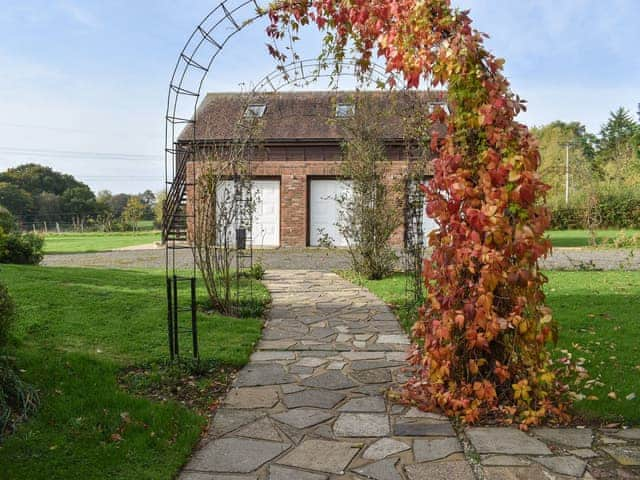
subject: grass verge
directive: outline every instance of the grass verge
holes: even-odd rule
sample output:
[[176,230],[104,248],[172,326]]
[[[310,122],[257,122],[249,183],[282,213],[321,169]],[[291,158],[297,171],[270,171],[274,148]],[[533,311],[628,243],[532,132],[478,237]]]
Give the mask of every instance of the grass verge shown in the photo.
[[[40,388],[41,407],[37,414],[0,445],[0,477],[15,479],[171,479],[187,458],[206,424],[206,404],[193,404],[192,396],[208,395],[211,403],[228,382],[229,373],[245,364],[260,335],[261,320],[254,318],[239,319],[199,313],[199,332],[202,357],[207,360],[200,372],[167,372],[162,362],[167,353],[164,273],[139,271],[3,266],[0,275],[16,301],[19,314],[12,351],[24,379]],[[191,397],[181,398],[172,394],[185,378],[195,389]],[[255,283],[256,294],[266,303],[269,295],[260,284]],[[204,291],[199,290],[199,301],[204,302]],[[186,336],[182,345],[189,345]]]
[[87,253],[109,251],[121,248],[147,244],[151,244],[160,240],[160,236],[159,232],[144,232],[137,232],[95,233],[91,232],[83,233],[71,233],[51,234],[45,235],[44,252],[46,254]]
[[[606,422],[619,421],[640,425],[640,321],[640,272],[548,272],[549,282],[546,289],[547,301],[560,325],[560,340],[554,349],[555,355],[561,355],[561,350],[568,350],[576,358],[584,358],[586,367],[594,381],[591,389],[584,391],[585,399],[575,404],[577,414],[590,420]],[[415,319],[416,306],[407,305],[405,291],[405,277],[400,274],[380,281],[362,281],[363,285],[395,309],[404,328],[408,331]]]
[[[593,247],[592,243],[591,232],[587,230],[553,230],[547,232],[550,239],[554,247]],[[626,242],[620,241],[625,237],[630,240],[635,236],[640,234],[640,230],[632,230],[597,230],[595,234],[597,246],[604,247],[616,248],[618,243],[622,246],[627,246]]]

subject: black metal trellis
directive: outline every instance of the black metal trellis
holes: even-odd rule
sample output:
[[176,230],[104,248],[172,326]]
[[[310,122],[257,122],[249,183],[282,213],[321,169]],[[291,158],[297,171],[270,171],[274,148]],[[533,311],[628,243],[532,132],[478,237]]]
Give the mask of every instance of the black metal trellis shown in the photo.
[[[197,269],[195,247],[198,233],[195,227],[197,202],[196,168],[187,168],[197,155],[196,130],[196,112],[204,82],[212,67],[214,61],[228,41],[245,26],[264,14],[264,9],[254,0],[224,0],[208,13],[191,34],[180,53],[172,74],[168,92],[165,122],[165,202],[163,216],[162,238],[166,246],[166,261],[167,315],[170,356],[172,360],[180,357],[180,333],[189,333],[192,338],[192,356],[198,360],[197,309],[196,285]],[[177,251],[191,249],[191,266],[176,265]],[[191,126],[191,138],[177,138],[185,126]],[[182,298],[184,291],[180,285],[187,285],[189,292],[186,303]],[[191,323],[183,327],[182,314],[189,314]],[[192,201],[187,205],[188,193]]]
[[[213,63],[229,40],[245,27],[264,15],[267,10],[255,0],[223,0],[196,26],[179,55],[169,84],[165,122],[165,201],[163,215],[162,237],[166,247],[166,278],[168,341],[171,359],[180,358],[181,352],[180,339],[181,333],[191,334],[192,356],[199,359],[197,324],[197,299],[196,294],[198,229],[196,228],[198,201],[197,174],[194,162],[198,153],[196,114],[204,82],[211,70]],[[259,81],[252,90],[253,94],[264,92],[277,92],[286,86],[307,84],[322,78],[334,77],[335,73],[325,73],[332,60],[299,60],[276,70]],[[236,268],[237,282],[241,271],[246,262],[253,263],[252,222],[251,218],[244,220],[236,233],[237,248],[236,253]],[[370,70],[370,82],[386,83],[390,75],[381,67],[374,64]],[[182,250],[191,250],[191,265],[179,265],[177,253]],[[341,68],[353,68],[349,75],[358,75],[355,61],[345,60],[340,62]],[[252,188],[248,187],[248,201],[251,201]],[[179,136],[184,129],[189,132],[189,136]],[[181,317],[188,314],[189,318],[186,322]],[[189,292],[185,302],[185,289]],[[252,174],[249,166],[249,182]],[[237,296],[241,290],[237,284]]]
[[[424,196],[420,189],[416,178],[409,175],[405,187],[407,192],[405,201],[404,216],[405,231],[404,232],[404,250],[405,290],[407,296],[407,300],[415,304],[422,300],[423,291],[422,282],[422,263],[425,256],[426,235],[425,235],[423,223]],[[411,171],[413,162],[410,158],[409,163],[409,171]]]

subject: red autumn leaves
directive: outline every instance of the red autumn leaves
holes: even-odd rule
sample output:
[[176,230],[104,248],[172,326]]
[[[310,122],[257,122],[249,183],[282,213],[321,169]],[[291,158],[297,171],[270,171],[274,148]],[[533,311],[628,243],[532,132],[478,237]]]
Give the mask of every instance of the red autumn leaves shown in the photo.
[[413,329],[414,342],[409,359],[417,373],[406,387],[406,400],[474,422],[487,417],[507,422],[518,422],[523,428],[547,420],[566,421],[566,389],[553,373],[545,345],[555,337],[555,326],[549,310],[544,305],[544,276],[538,269],[538,260],[549,252],[551,243],[542,236],[549,223],[548,211],[541,204],[547,188],[536,172],[540,154],[527,128],[514,120],[523,107],[521,100],[511,92],[502,71],[503,63],[486,50],[483,43],[484,35],[472,29],[468,12],[454,10],[448,0],[286,0],[271,6],[269,35],[281,39],[287,27],[295,31],[303,24],[314,23],[327,34],[325,42],[339,59],[348,45],[354,45],[360,57],[359,67],[366,71],[374,54],[383,58],[389,72],[402,74],[411,89],[426,80],[434,88],[447,87],[448,111],[438,106],[424,122],[445,124],[446,135],[436,132],[431,140],[435,173],[425,192],[428,214],[437,220],[440,228],[429,236],[433,252],[424,267],[427,300]]

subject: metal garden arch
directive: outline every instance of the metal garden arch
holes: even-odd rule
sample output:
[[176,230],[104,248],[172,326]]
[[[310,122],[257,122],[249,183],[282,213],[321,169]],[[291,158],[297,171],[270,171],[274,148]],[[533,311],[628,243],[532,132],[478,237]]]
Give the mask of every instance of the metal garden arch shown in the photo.
[[[196,169],[192,168],[189,174],[187,166],[196,156],[196,114],[205,81],[212,70],[214,62],[229,40],[244,28],[266,14],[267,10],[255,0],[224,0],[206,15],[189,37],[179,55],[172,74],[167,97],[165,124],[165,190],[166,196],[163,213],[162,238],[166,248],[166,274],[168,335],[171,359],[180,357],[180,333],[190,333],[192,338],[192,355],[198,360],[196,284],[197,266],[194,244],[197,240],[197,228],[193,229],[188,239],[189,222],[195,222],[197,204],[196,191]],[[251,93],[276,92],[288,86],[309,80],[313,81],[331,76],[325,72],[332,59],[297,60],[275,70],[258,81]],[[369,73],[369,82],[386,82],[390,76],[382,66],[373,64]],[[181,250],[190,250],[192,260],[190,265],[180,264],[177,254]],[[356,76],[355,60],[346,59],[340,62],[341,68],[354,69],[347,75]],[[185,141],[184,135],[178,143],[180,132],[189,125],[192,137]],[[190,209],[187,205],[187,190],[192,187],[193,196]],[[186,289],[190,294],[186,302],[180,299]],[[188,315],[190,320],[180,321],[181,314]],[[397,85],[402,85],[402,79],[395,78]],[[184,283],[188,288],[178,288]]]

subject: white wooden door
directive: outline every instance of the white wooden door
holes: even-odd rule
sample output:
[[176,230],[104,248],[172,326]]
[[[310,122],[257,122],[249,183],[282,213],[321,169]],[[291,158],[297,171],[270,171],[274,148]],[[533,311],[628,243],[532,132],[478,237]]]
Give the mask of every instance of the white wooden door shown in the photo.
[[252,229],[253,233],[252,237],[254,247],[278,247],[280,243],[280,180],[254,180],[252,184],[255,207]]
[[309,203],[310,209],[309,215],[310,239],[310,246],[318,246],[322,237],[327,234],[329,240],[336,246],[346,246],[346,241],[340,233],[337,225],[340,219],[340,206],[337,199],[346,194],[347,196],[351,191],[351,182],[325,179],[314,179],[310,181]]
[[[280,180],[254,180],[252,183],[252,198],[254,209],[252,223],[252,241],[254,247],[278,247],[280,243]],[[219,191],[218,201],[227,204],[223,199],[232,199],[234,192],[234,185],[233,181],[225,181],[220,184]],[[229,234],[231,243],[235,242],[233,235],[235,231],[235,227]],[[233,223],[240,222],[236,218]]]

